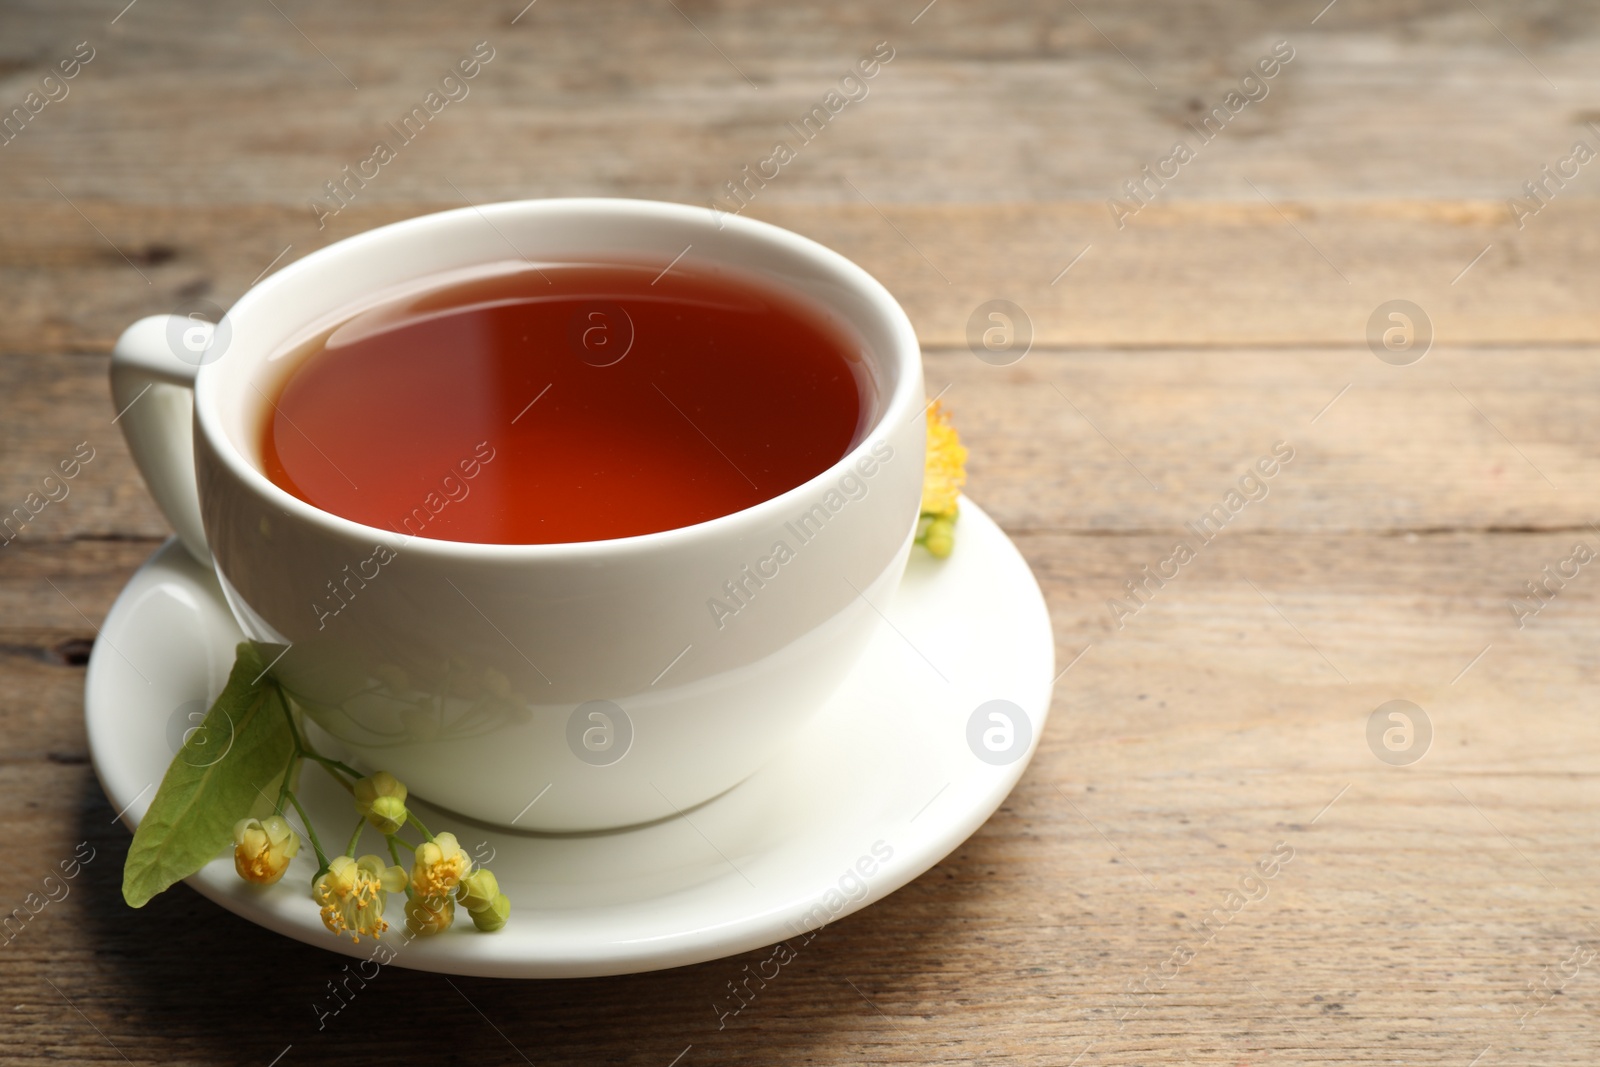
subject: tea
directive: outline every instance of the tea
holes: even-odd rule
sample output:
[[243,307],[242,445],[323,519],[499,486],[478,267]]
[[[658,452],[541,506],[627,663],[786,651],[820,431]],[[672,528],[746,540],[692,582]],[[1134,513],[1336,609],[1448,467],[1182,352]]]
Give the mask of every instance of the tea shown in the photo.
[[638,535],[691,525],[746,508],[801,484],[839,460],[863,434],[873,398],[863,342],[837,318],[793,295],[748,277],[675,266],[578,263],[497,268],[364,309],[305,346],[265,422],[262,449],[264,471],[280,487],[319,509],[380,529],[450,541],[514,544],[581,542]]

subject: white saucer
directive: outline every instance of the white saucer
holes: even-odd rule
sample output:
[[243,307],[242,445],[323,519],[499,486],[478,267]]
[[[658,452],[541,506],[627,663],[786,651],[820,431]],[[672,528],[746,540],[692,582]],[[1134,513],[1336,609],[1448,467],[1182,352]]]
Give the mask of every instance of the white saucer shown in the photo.
[[[917,549],[893,603],[877,605],[887,617],[859,667],[786,752],[733,790],[680,817],[610,834],[543,835],[483,827],[415,805],[429,827],[454,829],[466,849],[486,859],[514,906],[509,924],[495,935],[477,933],[462,913],[453,929],[433,938],[407,940],[398,896],[389,901],[391,929],[383,938],[399,966],[454,974],[526,978],[580,977],[644,971],[705,961],[776,943],[874,902],[925,872],[972,834],[1004,800],[1032,756],[1048,714],[1054,665],[1052,633],[1043,597],[1025,561],[1002,531],[976,505],[963,500],[955,552],[942,562]],[[240,636],[212,574],[195,563],[176,541],[169,541],[130,580],[109,613],[88,665],[85,714],[93,764],[111,803],[131,829],[143,815],[174,752],[168,739],[180,735],[187,715],[222,689]],[[306,847],[280,884],[263,889],[242,882],[225,853],[188,880],[192,888],[252,922],[314,945],[364,959],[373,955],[373,941],[337,938],[324,929],[307,889],[316,862]],[[968,729],[977,707],[991,700],[1008,700],[1027,714],[1011,761],[983,749],[984,721]],[[313,767],[305,768],[301,796],[319,825],[348,826],[352,815],[348,796]],[[1004,746],[1004,732],[990,735],[990,746]]]

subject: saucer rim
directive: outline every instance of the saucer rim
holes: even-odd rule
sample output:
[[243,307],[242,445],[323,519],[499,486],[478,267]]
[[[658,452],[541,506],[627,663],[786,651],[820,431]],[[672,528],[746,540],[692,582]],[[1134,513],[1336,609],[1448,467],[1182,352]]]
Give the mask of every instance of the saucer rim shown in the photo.
[[[715,960],[782,941],[799,932],[793,919],[809,913],[818,900],[813,886],[803,890],[768,892],[766,902],[715,926],[668,932],[655,938],[586,942],[566,953],[517,950],[522,942],[469,936],[417,940],[401,939],[393,965],[422,971],[467,976],[525,978],[576,978],[647,972]],[[1005,801],[1033,759],[1049,716],[1054,681],[1045,681],[1036,701],[1027,706],[1034,729],[1025,755],[1005,766],[976,765],[970,777],[989,780],[970,803],[926,825],[926,831],[895,842],[908,861],[884,867],[861,898],[850,900],[818,930],[883,899],[926,873],[965,842]],[[196,892],[243,919],[307,944],[352,958],[371,958],[372,948],[333,935],[236,878],[227,857],[221,856],[184,881]],[[118,594],[101,630],[113,636],[135,611],[138,598],[161,582],[177,581],[202,595],[232,621],[217,592],[186,572],[185,565],[193,562],[176,538],[169,539],[142,564]],[[109,656],[98,642],[91,656],[85,683],[85,716],[92,765],[103,792],[120,813],[119,820],[132,831],[149,806],[139,796],[121,799],[109,788],[106,761],[117,755],[99,734],[110,726],[96,723],[110,713],[95,694]],[[968,536],[966,548],[982,545],[1012,555],[1017,578],[1046,633],[1050,635],[1049,613],[1036,577],[1012,541],[985,511],[962,497],[963,527],[987,526],[986,536]],[[1053,678],[1055,658],[1052,634],[1044,642],[1043,678]],[[626,828],[561,836],[605,836],[623,840],[643,827]],[[646,899],[612,907],[633,908],[649,905]],[[855,671],[871,669],[865,656]],[[764,766],[745,781],[764,774]]]

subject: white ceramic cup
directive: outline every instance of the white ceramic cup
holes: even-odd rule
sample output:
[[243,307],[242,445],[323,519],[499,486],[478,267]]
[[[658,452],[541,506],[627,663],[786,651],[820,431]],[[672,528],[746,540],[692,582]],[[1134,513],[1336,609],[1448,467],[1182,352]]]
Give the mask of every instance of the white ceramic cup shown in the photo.
[[[422,798],[468,817],[529,830],[576,831],[617,827],[674,815],[731,788],[770,758],[837,687],[865,647],[902,575],[918,517],[925,439],[923,380],[918,343],[903,309],[859,266],[814,242],[768,224],[680,205],[614,198],[508,202],[424,216],[351,237],[297,261],[250,289],[215,327],[171,315],[143,319],[124,332],[112,355],[112,391],[130,449],[156,501],[192,554],[213,565],[235,615],[249,637],[290,646],[274,669],[315,723],[365,768],[391,770]],[[574,544],[503,545],[407,538],[311,507],[262,474],[260,441],[270,402],[294,368],[286,355],[297,341],[388,294],[445,273],[520,258],[535,263],[624,260],[669,263],[700,263],[768,280],[845,321],[862,339],[875,392],[865,433],[847,455],[805,484],[744,510],[688,527],[635,537]]]

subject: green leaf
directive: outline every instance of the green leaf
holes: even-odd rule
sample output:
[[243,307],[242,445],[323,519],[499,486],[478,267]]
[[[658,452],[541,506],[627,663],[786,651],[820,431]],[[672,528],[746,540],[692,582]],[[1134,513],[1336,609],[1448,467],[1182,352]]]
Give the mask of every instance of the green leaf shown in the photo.
[[170,764],[147,813],[138,826],[124,866],[123,896],[136,909],[175,883],[198,871],[232,841],[233,825],[249,815],[265,790],[269,792],[280,781],[295,746],[279,687],[266,674],[266,662],[259,647],[249,642],[239,644],[230,678],[199,727],[191,733]]

